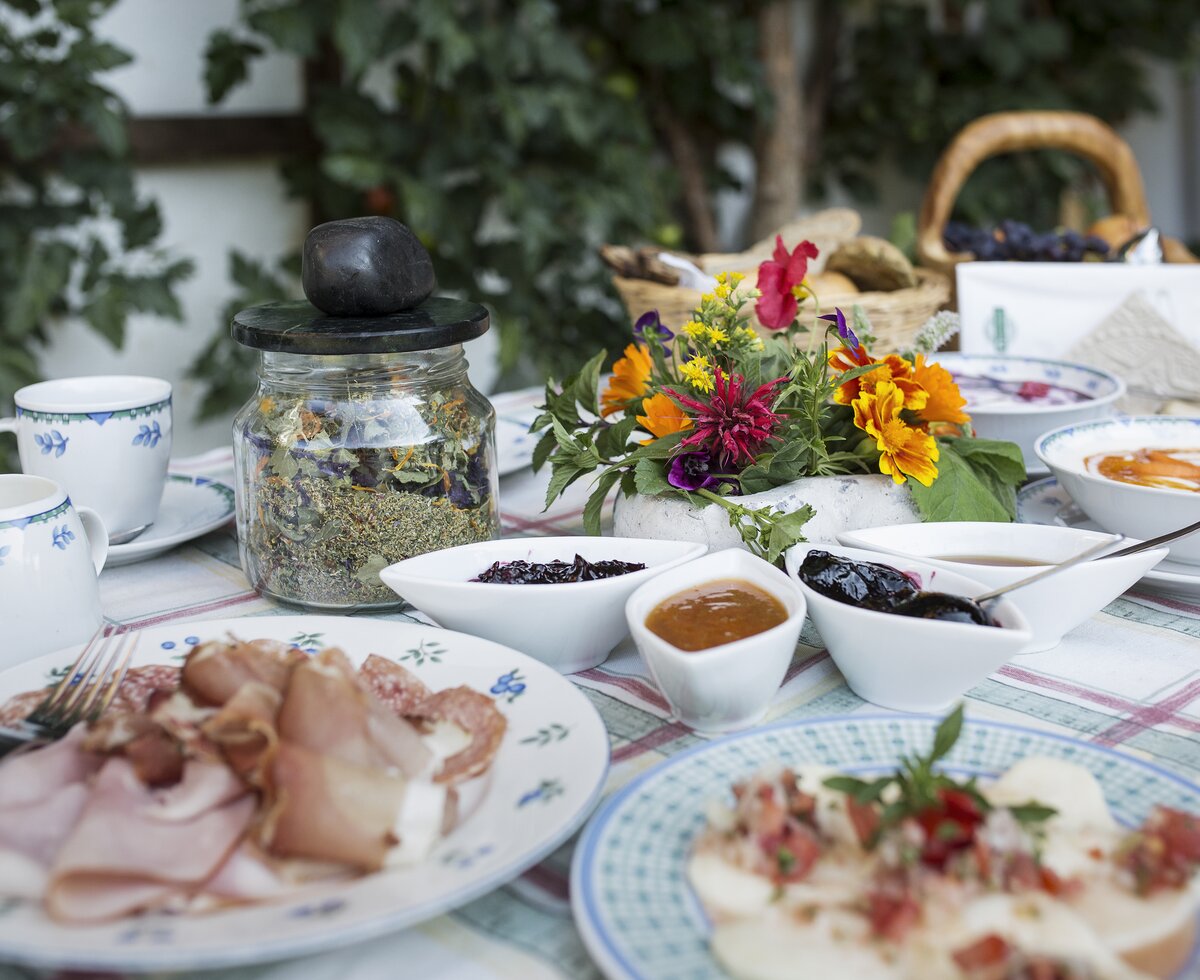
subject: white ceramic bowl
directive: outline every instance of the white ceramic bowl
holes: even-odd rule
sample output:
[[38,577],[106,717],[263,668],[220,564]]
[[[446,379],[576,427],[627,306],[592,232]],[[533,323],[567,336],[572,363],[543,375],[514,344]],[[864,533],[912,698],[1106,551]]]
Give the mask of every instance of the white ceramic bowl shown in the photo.
[[[705,553],[705,546],[688,542],[588,536],[501,538],[432,552],[395,563],[379,573],[384,583],[422,612],[444,626],[496,641],[526,653],[566,674],[599,665],[626,634],[624,602],[637,587],[662,572]],[[646,569],[606,579],[575,583],[527,585],[469,582],[497,561],[525,560],[537,562],[570,561],[578,554],[590,561],[620,560],[647,564]]]
[[809,613],[831,656],[853,691],[863,698],[886,708],[919,712],[942,712],[1029,644],[1033,636],[1027,620],[1014,603],[1004,597],[987,605],[988,612],[1001,624],[1000,628],[923,619],[861,608],[831,599],[805,585],[798,577],[799,567],[810,550],[823,550],[849,559],[886,564],[919,577],[923,588],[973,597],[989,590],[983,583],[915,558],[899,557],[884,559],[876,552],[838,546],[804,544],[792,547],[786,554],[786,570],[796,579],[807,600]]
[[[1200,521],[1200,492],[1134,486],[1087,472],[1084,458],[1097,453],[1111,453],[1142,448],[1200,448],[1200,418],[1152,416],[1100,420],[1061,427],[1041,435],[1035,446],[1036,453],[1056,477],[1061,487],[1087,515],[1107,530],[1142,539],[1151,538]],[[1200,534],[1192,534],[1169,545],[1170,557],[1173,561],[1200,563]]]
[[[979,522],[930,522],[867,528],[839,534],[839,541],[844,545],[892,555],[918,558],[935,567],[967,576],[993,589],[1028,577],[1109,539],[1115,551],[1137,542],[1100,532],[1060,526]],[[1055,647],[1065,634],[1088,619],[1141,578],[1168,554],[1166,546],[1126,557],[1084,562],[1048,579],[1014,591],[1009,597],[1028,620],[1034,637],[1022,653],[1040,652]],[[984,564],[963,558],[986,556],[1026,560],[1028,565]]]
[[[1034,452],[1034,444],[1038,436],[1050,429],[1070,423],[1109,416],[1114,412],[1113,403],[1125,393],[1126,385],[1120,377],[1107,371],[1073,362],[1015,356],[953,353],[938,353],[935,360],[959,380],[976,433],[983,438],[1012,441],[1021,447],[1028,472],[1037,472],[1043,469]],[[1022,398],[1012,390],[1026,382],[1030,382],[1068,389],[1087,396],[1086,400],[1067,404]],[[976,383],[996,386],[974,389],[962,379],[979,379]]]
[[[746,728],[762,718],[779,688],[795,650],[807,611],[804,596],[793,580],[773,566],[741,549],[734,548],[706,555],[640,586],[627,602],[625,610],[629,629],[657,684],[679,721],[697,731],[717,733]],[[783,623],[750,637],[698,651],[682,651],[645,627],[646,616],[663,600],[696,584],[728,578],[747,580],[778,598],[789,614]]]

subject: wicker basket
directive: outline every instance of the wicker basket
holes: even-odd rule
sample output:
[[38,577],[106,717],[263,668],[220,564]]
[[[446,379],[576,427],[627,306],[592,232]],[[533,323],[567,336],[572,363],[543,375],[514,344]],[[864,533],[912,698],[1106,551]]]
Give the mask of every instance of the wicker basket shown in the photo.
[[[927,319],[949,302],[951,288],[950,277],[938,271],[917,268],[918,283],[915,287],[887,292],[867,292],[844,295],[822,294],[818,297],[825,311],[839,306],[848,311],[855,305],[861,306],[869,318],[877,340],[876,349],[882,352],[902,350],[909,346],[916,332]],[[648,310],[657,309],[664,324],[676,330],[691,317],[701,298],[701,291],[615,274],[613,282],[631,318],[635,319]],[[803,240],[810,240],[820,248],[820,257],[809,268],[820,273],[826,255],[856,236],[860,227],[859,215],[850,209],[833,208],[788,224],[777,232],[790,249]],[[771,235],[741,253],[687,256],[703,271],[711,275],[723,271],[740,272],[746,275],[746,287],[753,287],[758,265],[772,255],[776,235]]]
[[[1057,149],[1070,151],[1095,165],[1106,187],[1113,214],[1126,216],[1135,229],[1151,225],[1142,177],[1131,147],[1110,126],[1093,116],[1084,113],[1053,111],[998,112],[981,117],[963,128],[944,151],[933,172],[923,202],[918,223],[917,254],[922,265],[942,270],[953,276],[956,264],[975,259],[972,253],[951,253],[945,247],[943,235],[957,197],[967,179],[984,160],[999,154],[1036,149]],[[1182,244],[1163,239],[1168,261],[1193,262],[1197,260]]]

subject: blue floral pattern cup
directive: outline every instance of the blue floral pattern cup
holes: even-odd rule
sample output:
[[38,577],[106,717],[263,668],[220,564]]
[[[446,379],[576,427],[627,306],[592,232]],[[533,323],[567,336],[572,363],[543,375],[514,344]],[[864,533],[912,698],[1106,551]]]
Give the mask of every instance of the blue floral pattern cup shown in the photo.
[[0,474],[0,621],[3,625],[5,642],[0,649],[0,669],[85,640],[101,625],[102,617],[97,577],[108,554],[108,537],[102,520],[88,507],[75,508],[62,485],[43,477],[18,474]]
[[112,543],[127,541],[156,520],[166,479],[172,439],[171,385],[166,380],[136,376],[96,376],[46,381],[22,388],[15,394],[16,418],[0,419],[0,431],[16,432],[22,471],[60,482],[78,504],[95,509],[109,529]]

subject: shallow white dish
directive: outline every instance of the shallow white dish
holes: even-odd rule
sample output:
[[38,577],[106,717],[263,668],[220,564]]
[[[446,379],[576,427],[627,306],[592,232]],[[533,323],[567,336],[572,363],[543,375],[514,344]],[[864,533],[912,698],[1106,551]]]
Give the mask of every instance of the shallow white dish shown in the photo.
[[[1144,540],[1179,529],[1200,520],[1200,492],[1129,485],[1088,471],[1084,458],[1101,453],[1114,453],[1143,448],[1200,448],[1200,418],[1149,416],[1090,421],[1066,426],[1044,433],[1037,441],[1034,449],[1075,503],[1104,529]],[[1192,534],[1170,544],[1170,559],[1200,565],[1200,535]]]
[[[1126,392],[1125,381],[1110,372],[1074,362],[1016,356],[946,352],[937,354],[935,359],[958,379],[978,379],[979,388],[960,385],[976,432],[982,438],[1008,440],[1021,446],[1028,473],[1046,472],[1045,466],[1034,454],[1034,442],[1041,433],[1068,423],[1112,415],[1113,403]],[[1066,404],[1056,404],[1021,397],[1017,392],[1027,382],[1066,389],[1087,396],[1087,400]]]
[[538,414],[536,406],[544,400],[544,389],[539,386],[493,395],[490,399],[496,414],[495,430],[497,469],[499,475],[505,476],[527,468],[531,465],[534,449],[540,436],[531,434],[528,430]]
[[170,474],[167,479],[157,518],[148,529],[126,544],[110,545],[105,568],[130,564],[158,556],[184,543],[217,529],[234,517],[234,491],[227,485],[204,477]]
[[[761,559],[737,548],[708,554],[640,586],[627,600],[625,612],[630,632],[655,681],[680,723],[706,733],[731,731],[752,725],[764,715],[781,683],[792,658],[805,619],[807,603],[795,580]],[[788,619],[772,628],[737,641],[695,651],[683,651],[647,629],[646,617],[661,601],[694,585],[726,578],[746,580],[776,597],[787,609]]]
[[887,564],[919,579],[921,589],[973,596],[989,591],[983,583],[916,558],[898,556],[883,562],[877,552],[840,546],[804,544],[791,547],[785,554],[787,573],[796,579],[807,600],[810,618],[850,688],[865,700],[887,708],[904,711],[942,711],[1031,643],[1032,634],[1028,621],[1008,597],[989,603],[986,610],[1001,627],[929,620],[857,607],[830,598],[805,585],[797,573],[808,552],[817,550],[853,560]]
[[[706,805],[714,798],[728,798],[732,783],[768,765],[822,764],[865,779],[894,769],[901,755],[928,752],[936,719],[921,716],[857,715],[783,722],[710,741],[662,761],[612,795],[589,822],[575,851],[571,879],[572,910],[586,947],[608,980],[654,980],[664,977],[716,980],[727,976],[709,950],[710,924],[688,882],[686,866],[693,840],[706,825]],[[1027,727],[967,718],[958,742],[941,767],[958,777],[995,778],[1025,756],[1035,755],[1066,759],[1088,769],[1097,778],[1114,817],[1125,826],[1141,824],[1156,803],[1196,812],[1200,807],[1200,787],[1147,761],[1096,744]],[[1177,979],[1195,977],[1200,961],[1200,944]]]
[[[931,522],[862,529],[838,535],[841,544],[891,555],[917,557],[936,567],[968,576],[994,589],[1045,570],[1108,539],[1114,542],[1111,551],[1136,543],[1102,532],[1065,527],[979,522]],[[1014,591],[1009,597],[1028,619],[1034,637],[1022,653],[1040,652],[1058,645],[1064,634],[1082,623],[1127,589],[1167,555],[1166,546],[1142,553],[1103,561],[1087,561],[1056,576]],[[1038,561],[1033,564],[1007,566],[959,560],[947,560],[947,556],[994,556]]]
[[[1026,485],[1017,492],[1017,520],[1024,524],[1054,525],[1097,531],[1103,530],[1077,507],[1054,477],[1047,477]],[[1169,556],[1149,570],[1138,583],[1141,588],[1160,593],[1191,599],[1200,598],[1200,566],[1172,561]]]
[[[356,664],[373,652],[395,659],[435,689],[464,684],[493,695],[510,725],[491,769],[489,785],[477,809],[419,864],[317,888],[289,900],[191,916],[147,915],[84,928],[62,926],[48,919],[38,906],[20,902],[0,915],[0,960],[38,968],[147,972],[217,968],[294,957],[343,946],[408,927],[464,903],[510,880],[557,848],[578,828],[599,797],[608,765],[608,737],[599,715],[578,688],[549,668],[513,650],[477,638],[428,626],[347,617],[283,616],[167,624],[141,631],[133,664],[176,663],[194,642],[226,635],[285,640],[311,652],[326,646],[341,646]],[[52,670],[71,665],[77,651],[66,649],[0,673],[0,699],[45,685]]]
[[[442,625],[511,645],[564,673],[574,673],[600,664],[627,633],[624,609],[626,599],[639,586],[659,573],[704,554],[706,546],[689,542],[591,536],[505,538],[428,553],[393,564],[380,571],[380,579],[403,598]],[[610,560],[645,563],[646,569],[606,579],[575,583],[526,585],[469,582],[497,561],[525,560],[534,562],[571,561],[577,553],[589,561]]]

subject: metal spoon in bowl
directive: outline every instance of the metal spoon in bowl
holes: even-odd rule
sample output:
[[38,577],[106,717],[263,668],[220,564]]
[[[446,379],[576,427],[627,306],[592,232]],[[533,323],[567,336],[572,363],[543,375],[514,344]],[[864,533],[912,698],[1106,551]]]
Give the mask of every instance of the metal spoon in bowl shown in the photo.
[[930,617],[926,611],[932,607],[939,608],[943,611],[949,609],[958,614],[952,617],[958,621],[987,625],[991,623],[991,618],[982,607],[984,603],[1085,561],[1123,539],[1124,535],[1102,541],[1066,560],[1022,579],[973,597],[937,592],[922,591],[894,603],[888,611],[901,615],[907,615],[925,618],[952,618],[948,617]]
[[1200,520],[1185,527],[1130,546],[1115,552],[1101,556],[1102,559],[1126,556],[1154,548],[1166,543],[1195,532],[1200,531]]

